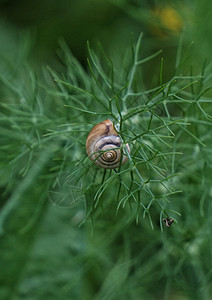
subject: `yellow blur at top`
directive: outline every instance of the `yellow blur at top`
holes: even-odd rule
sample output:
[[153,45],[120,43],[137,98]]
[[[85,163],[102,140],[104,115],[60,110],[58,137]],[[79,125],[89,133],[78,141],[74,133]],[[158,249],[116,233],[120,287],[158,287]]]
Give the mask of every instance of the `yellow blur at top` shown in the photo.
[[179,34],[182,30],[183,25],[183,21],[180,15],[176,10],[171,7],[166,6],[168,7],[159,8],[155,8],[153,11],[153,15],[156,17],[157,21],[155,25],[152,28],[153,33],[159,36],[164,37],[171,34]]

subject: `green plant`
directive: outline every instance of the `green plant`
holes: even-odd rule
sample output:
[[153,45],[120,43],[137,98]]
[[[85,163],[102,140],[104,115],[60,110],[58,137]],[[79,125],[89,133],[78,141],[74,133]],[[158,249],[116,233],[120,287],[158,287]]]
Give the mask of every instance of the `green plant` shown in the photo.
[[[208,299],[211,291],[211,269],[208,263],[210,256],[209,246],[211,242],[210,230],[211,198],[210,176],[211,172],[211,92],[211,65],[205,63],[199,75],[195,76],[189,62],[190,52],[180,43],[172,78],[164,83],[165,58],[159,58],[161,50],[146,58],[141,58],[141,35],[136,44],[132,43],[120,65],[109,59],[99,50],[95,52],[89,46],[88,73],[77,61],[64,43],[60,42],[61,49],[58,54],[61,64],[58,72],[52,68],[36,73],[26,66],[15,68],[8,64],[1,76],[1,111],[0,116],[1,128],[1,188],[4,192],[0,220],[2,238],[1,259],[5,273],[0,277],[5,287],[1,291],[1,296],[34,297],[59,297],[85,299],[116,299],[145,297],[168,297],[178,292],[193,297]],[[131,148],[127,163],[116,170],[106,171],[94,165],[85,154],[85,140],[92,126],[108,117],[112,119],[118,130],[124,144],[129,143]],[[41,283],[36,289],[36,278],[43,281],[41,256],[48,267],[56,259],[61,269],[55,280],[62,288],[52,288],[45,274],[51,293]],[[58,238],[53,246],[62,254],[42,256],[39,249],[52,249],[51,238],[49,242],[38,241],[38,249],[31,252],[40,227],[47,231],[41,235],[48,241],[48,230],[52,228],[66,240],[69,235],[67,243]],[[155,77],[147,82],[143,67],[152,60],[161,62],[155,68]],[[163,230],[164,218],[176,220],[169,231]],[[95,230],[93,237],[85,234],[88,225],[90,234],[90,222]],[[142,217],[148,215],[151,226]],[[201,262],[199,256],[205,252],[205,259]],[[67,261],[67,266],[60,263],[65,257]],[[58,207],[72,207],[62,211]],[[32,294],[28,285],[36,290]],[[59,239],[64,248],[57,245]],[[75,226],[84,223],[80,228]],[[156,287],[153,292],[153,281]],[[55,209],[51,202],[57,205]]]
[[[152,226],[151,213],[153,203],[159,208],[161,229],[163,218],[171,218],[180,213],[173,210],[169,200],[182,190],[178,182],[181,171],[179,155],[184,156],[184,150],[187,146],[186,139],[193,140],[198,146],[205,147],[200,135],[193,133],[189,110],[197,109],[210,121],[210,115],[206,113],[202,106],[208,101],[200,98],[206,91],[203,84],[204,78],[203,74],[198,76],[179,74],[180,65],[186,57],[180,58],[180,47],[179,49],[175,72],[169,82],[163,82],[163,59],[161,59],[160,71],[158,75],[158,85],[147,90],[144,85],[142,77],[142,65],[152,59],[156,59],[160,51],[144,59],[140,59],[140,49],[142,36],[140,36],[136,45],[132,45],[131,52],[127,52],[121,70],[115,68],[112,61],[104,57],[104,63],[88,46],[89,54],[88,64],[92,79],[86,77],[79,79],[80,73],[85,75],[76,62],[70,55],[63,44],[63,49],[67,63],[70,67],[65,78],[61,79],[51,70],[52,76],[56,81],[60,91],[60,95],[65,99],[65,106],[72,122],[67,124],[61,124],[62,130],[52,130],[47,136],[52,138],[66,135],[71,132],[68,151],[76,156],[75,163],[70,167],[70,157],[65,157],[58,173],[50,188],[50,199],[63,205],[72,205],[76,198],[80,200],[85,197],[88,214],[93,213],[100,205],[103,211],[107,206],[112,206],[117,212],[128,204],[132,217],[138,222],[141,216],[148,215]],[[131,147],[131,153],[127,154],[129,159],[127,166],[123,166],[118,169],[108,171],[99,169],[88,160],[85,153],[85,139],[88,133],[86,129],[90,120],[94,124],[99,122],[108,117],[112,119],[124,144],[129,143]],[[67,190],[73,190],[73,186],[77,188],[73,197],[69,197]],[[195,85],[198,85],[198,93],[195,94]],[[69,174],[65,181],[64,172]],[[73,69],[77,73],[73,79]],[[179,145],[181,138],[183,142]]]

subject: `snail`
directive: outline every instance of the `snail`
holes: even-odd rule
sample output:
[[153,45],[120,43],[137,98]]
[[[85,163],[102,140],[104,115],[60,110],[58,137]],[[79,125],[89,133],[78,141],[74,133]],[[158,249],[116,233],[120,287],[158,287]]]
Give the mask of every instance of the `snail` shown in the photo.
[[[121,164],[124,164],[128,159],[128,157],[125,150],[120,150],[121,144],[121,140],[118,134],[113,125],[113,122],[109,119],[101,122],[93,127],[88,135],[86,142],[86,150],[89,157],[94,163],[100,167],[108,169],[113,169],[118,168],[120,164],[120,160],[122,159]],[[130,148],[128,144],[126,144],[127,151],[130,153]]]

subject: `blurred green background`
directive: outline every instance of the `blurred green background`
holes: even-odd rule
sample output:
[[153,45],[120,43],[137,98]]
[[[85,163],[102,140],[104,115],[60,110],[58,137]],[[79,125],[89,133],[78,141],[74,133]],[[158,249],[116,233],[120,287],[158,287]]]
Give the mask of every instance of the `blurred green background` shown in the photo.
[[108,1],[84,0],[79,1],[71,0],[63,0],[60,2],[55,0],[19,1],[7,1],[5,0],[1,2],[1,27],[5,29],[7,35],[13,31],[15,35],[25,32],[29,32],[33,41],[33,48],[31,53],[31,59],[38,61],[44,61],[51,62],[55,55],[55,51],[58,47],[58,39],[62,37],[64,38],[74,54],[80,61],[84,62],[87,53],[86,46],[86,40],[98,42],[99,40],[107,50],[117,54],[124,51],[125,47],[129,44],[130,34],[133,33],[136,37],[140,32],[144,32],[145,42],[143,45],[143,51],[152,51],[161,47],[164,51],[170,50],[172,54],[169,53],[169,60],[178,43],[179,36],[183,31],[187,42],[194,41],[194,48],[197,56],[202,60],[202,56],[210,56],[211,37],[210,33],[211,23],[210,17],[211,11],[211,6],[209,0],[197,1],[178,1],[174,4],[173,1],[112,0]]
[[[13,162],[22,149],[17,136],[4,126],[6,120],[1,117],[1,155],[0,172],[1,206],[0,221],[4,219],[0,245],[0,299],[28,300],[47,299],[128,299],[138,300],[155,299],[209,299],[212,292],[211,279],[212,272],[211,205],[211,194],[204,195],[205,213],[201,213],[198,201],[193,202],[185,192],[181,202],[191,201],[180,206],[183,217],[180,222],[161,232],[158,224],[153,231],[146,219],[139,225],[127,221],[128,215],[123,210],[117,217],[114,210],[101,215],[92,223],[89,219],[82,227],[78,226],[83,217],[83,209],[79,206],[69,209],[62,209],[52,205],[47,196],[49,178],[48,171],[52,165],[52,152],[38,152],[35,157],[39,163],[31,165],[28,170],[21,172],[21,161],[25,162],[24,157],[17,164]],[[137,38],[141,32],[145,33],[142,44],[143,57],[150,55],[159,49],[163,49],[165,81],[174,75],[177,48],[179,44],[192,45],[189,49],[189,64],[185,63],[182,67],[182,73],[187,71],[192,64],[194,74],[200,72],[205,59],[211,64],[212,50],[212,3],[208,0],[167,1],[117,0],[38,0],[34,1],[26,0],[1,0],[0,5],[0,62],[1,82],[0,86],[1,102],[13,103],[9,90],[16,89],[17,75],[22,69],[23,80],[18,81],[29,97],[33,96],[31,90],[38,87],[29,84],[27,78],[48,65],[62,73],[63,67],[58,60],[59,41],[63,39],[87,72],[87,52],[86,43],[89,39],[94,50],[101,44],[106,54],[121,66],[121,58],[130,44],[132,33]],[[151,87],[153,78],[160,65],[159,59],[157,64],[151,62],[144,67],[145,83],[147,87]],[[200,178],[197,188],[197,194],[204,193],[204,184]],[[207,178],[211,177],[211,165],[203,166]],[[43,127],[50,126],[45,119],[40,121]],[[188,184],[188,192],[193,193],[192,188],[189,184],[195,184],[191,180]],[[2,114],[6,109],[1,105]],[[10,118],[6,111],[5,118]]]

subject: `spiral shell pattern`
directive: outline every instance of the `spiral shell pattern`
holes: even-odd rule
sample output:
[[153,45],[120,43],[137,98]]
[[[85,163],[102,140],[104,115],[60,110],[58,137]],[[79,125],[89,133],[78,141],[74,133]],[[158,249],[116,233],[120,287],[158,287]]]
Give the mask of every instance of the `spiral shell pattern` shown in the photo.
[[[93,127],[89,134],[87,138],[86,145],[86,150],[89,157],[94,163],[100,167],[108,169],[113,169],[118,168],[120,164],[120,160],[122,159],[121,164],[124,164],[128,158],[124,150],[123,151],[120,149],[121,145],[121,141],[119,136],[115,129],[111,120],[108,119],[102,122],[101,122]],[[127,151],[130,152],[129,144],[126,144]]]

